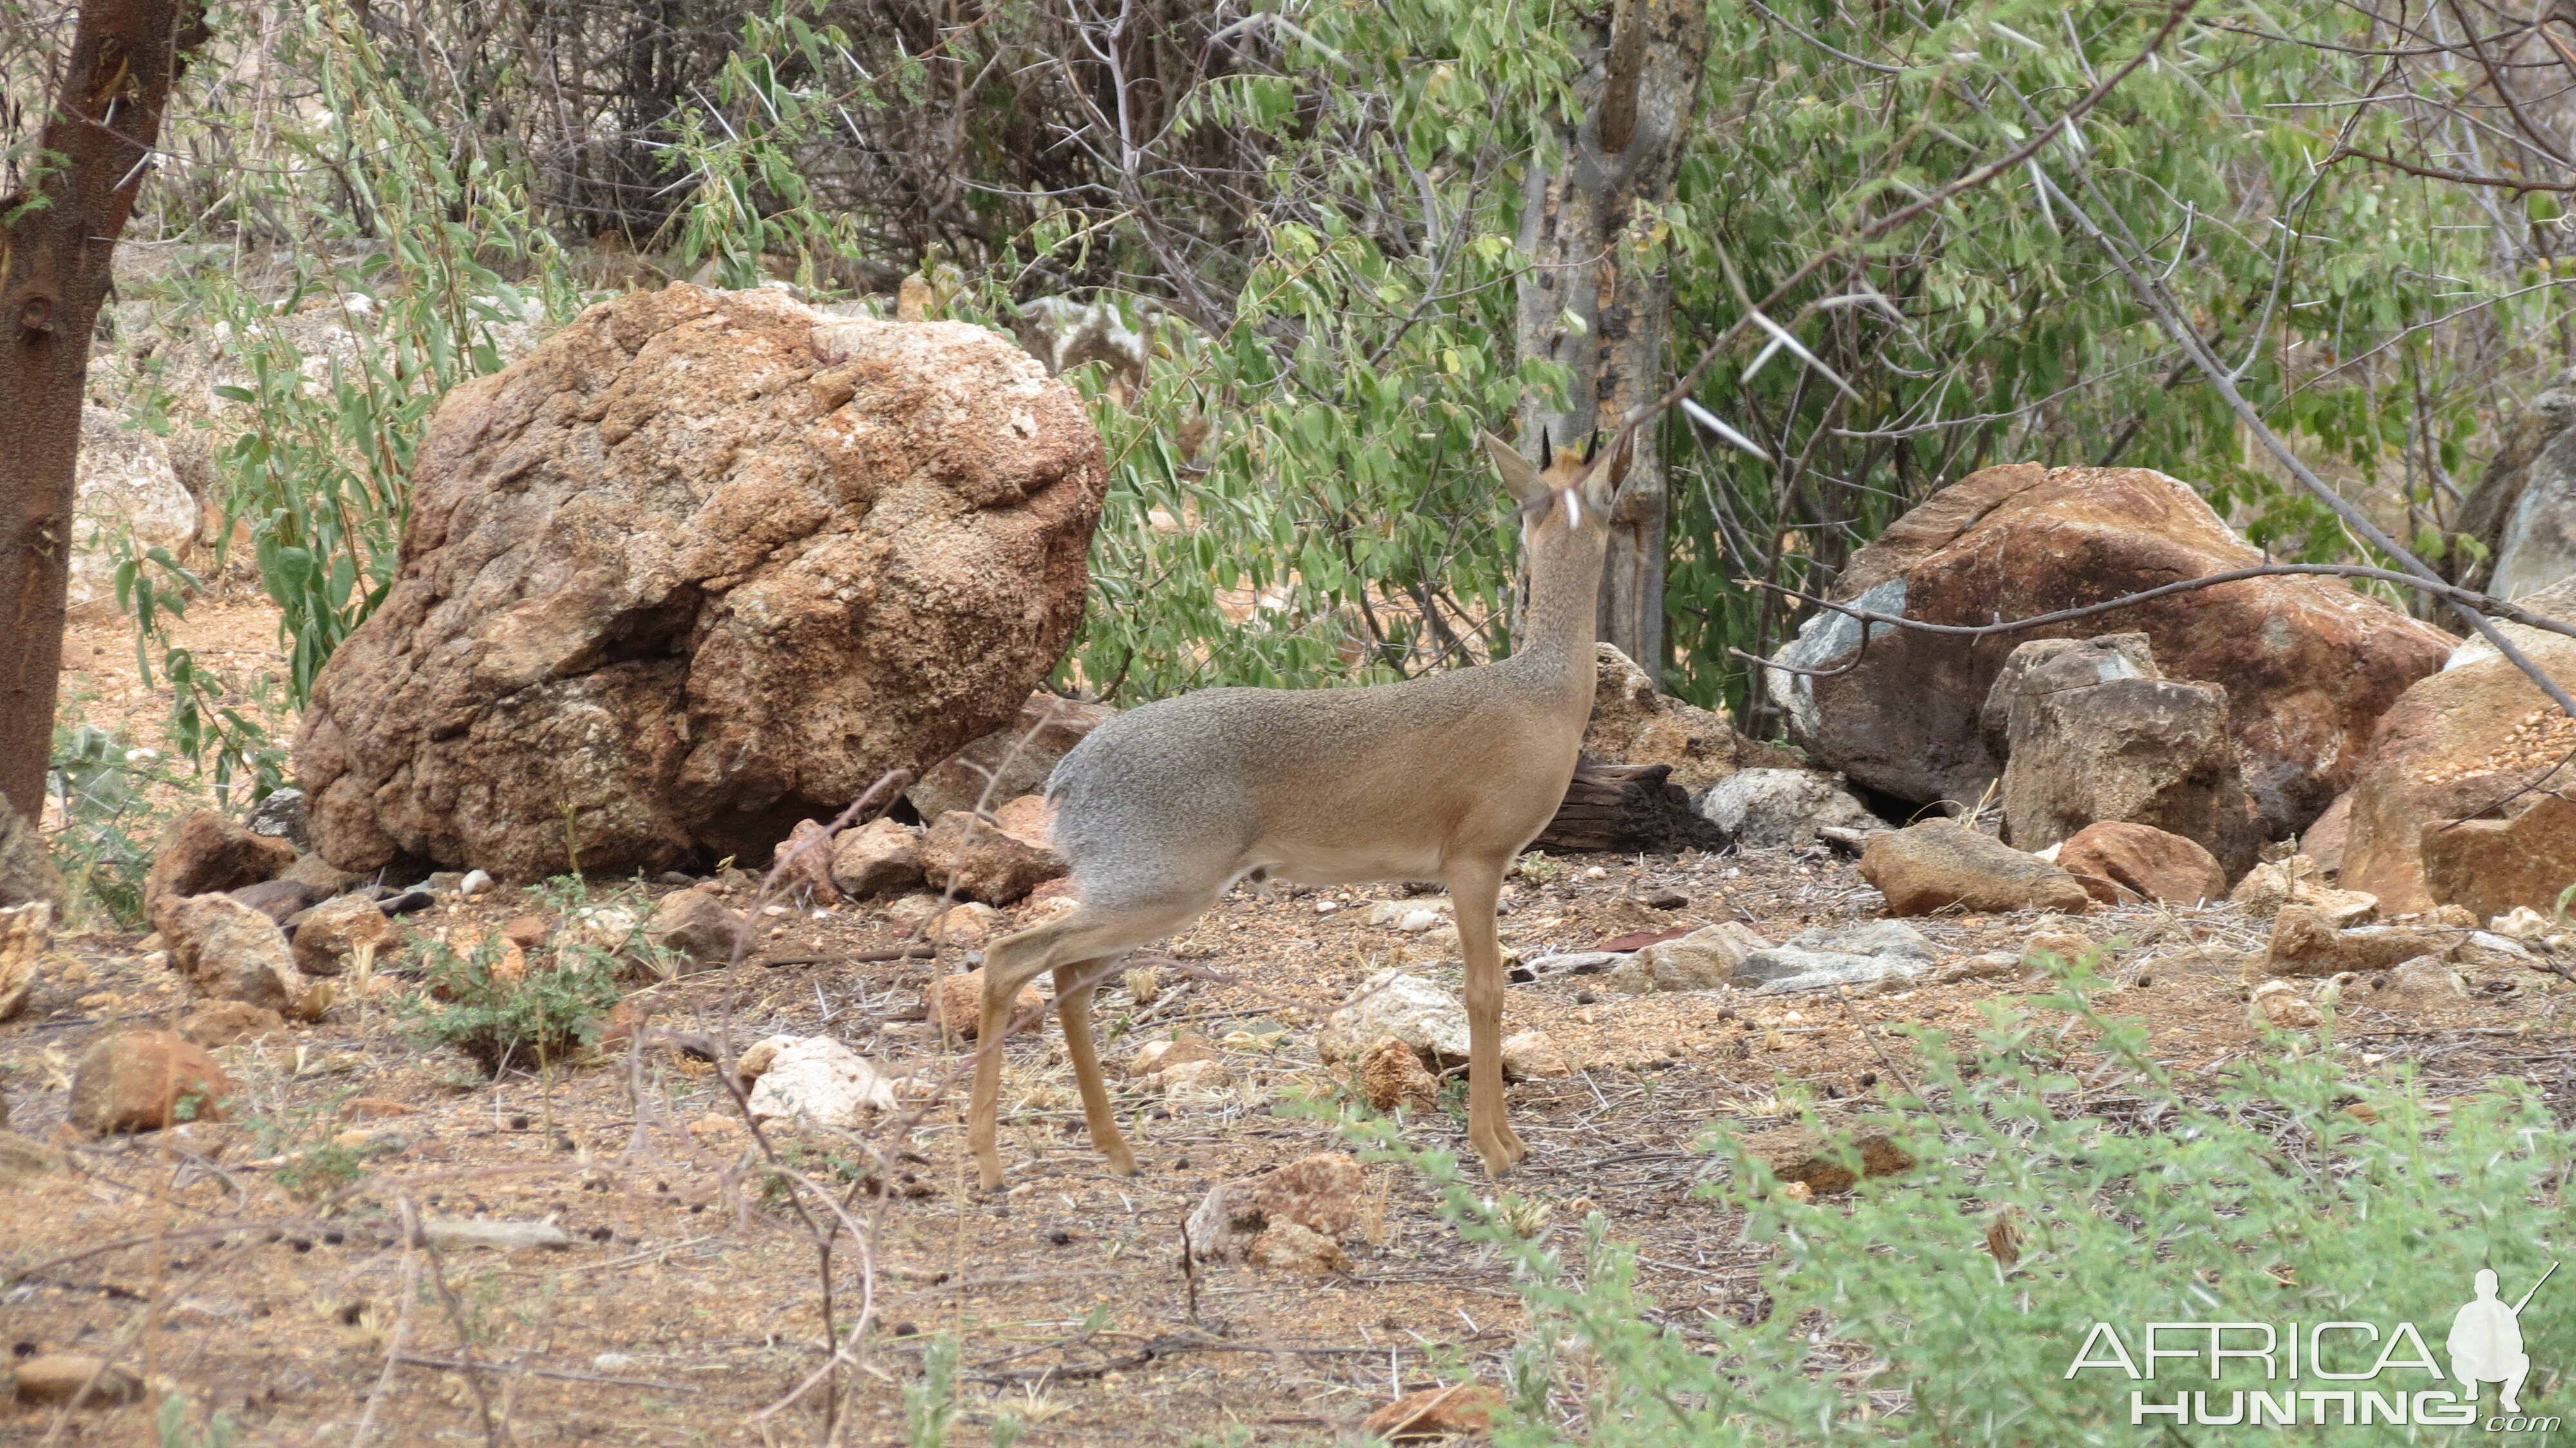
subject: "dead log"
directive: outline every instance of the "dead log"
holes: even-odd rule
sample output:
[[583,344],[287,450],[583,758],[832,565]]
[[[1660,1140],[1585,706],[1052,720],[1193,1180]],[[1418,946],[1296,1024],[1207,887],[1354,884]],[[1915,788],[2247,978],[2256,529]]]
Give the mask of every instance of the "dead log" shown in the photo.
[[1720,850],[1732,843],[1724,829],[1694,812],[1686,790],[1668,782],[1670,765],[1608,765],[1584,761],[1579,763],[1557,812],[1531,847],[1551,852],[1604,851],[1627,853],[1677,853],[1685,849]]

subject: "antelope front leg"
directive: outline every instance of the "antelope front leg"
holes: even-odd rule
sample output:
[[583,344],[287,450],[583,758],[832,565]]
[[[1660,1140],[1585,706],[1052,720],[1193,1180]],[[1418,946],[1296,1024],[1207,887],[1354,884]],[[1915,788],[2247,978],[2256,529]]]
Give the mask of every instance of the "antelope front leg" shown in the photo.
[[1451,872],[1448,881],[1464,955],[1465,1005],[1470,1031],[1469,1094],[1469,1134],[1490,1176],[1502,1176],[1523,1158],[1526,1149],[1508,1125],[1500,1047],[1504,980],[1495,915],[1501,876],[1501,868],[1482,865]]

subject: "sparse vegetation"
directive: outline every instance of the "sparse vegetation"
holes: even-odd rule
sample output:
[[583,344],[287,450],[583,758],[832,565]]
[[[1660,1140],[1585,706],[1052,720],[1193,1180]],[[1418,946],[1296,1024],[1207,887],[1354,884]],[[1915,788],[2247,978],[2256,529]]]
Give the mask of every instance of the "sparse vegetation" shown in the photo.
[[461,953],[438,941],[424,942],[417,957],[422,989],[402,999],[404,1027],[425,1043],[458,1048],[492,1076],[509,1069],[535,1070],[563,1062],[572,1051],[596,1039],[605,1014],[619,1000],[616,959],[593,947],[575,944],[532,959],[496,935],[480,940]]

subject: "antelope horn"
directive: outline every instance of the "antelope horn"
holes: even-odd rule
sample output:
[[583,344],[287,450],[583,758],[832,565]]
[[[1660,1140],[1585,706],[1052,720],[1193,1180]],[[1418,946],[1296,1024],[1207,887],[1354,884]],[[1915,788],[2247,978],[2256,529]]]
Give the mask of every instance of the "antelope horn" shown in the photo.
[[1540,464],[1542,472],[1552,466],[1552,454],[1551,441],[1548,430],[1542,429]]
[[1583,456],[1583,461],[1587,466],[1592,463],[1596,452],[1599,440],[1599,430],[1597,425],[1593,430],[1588,440]]

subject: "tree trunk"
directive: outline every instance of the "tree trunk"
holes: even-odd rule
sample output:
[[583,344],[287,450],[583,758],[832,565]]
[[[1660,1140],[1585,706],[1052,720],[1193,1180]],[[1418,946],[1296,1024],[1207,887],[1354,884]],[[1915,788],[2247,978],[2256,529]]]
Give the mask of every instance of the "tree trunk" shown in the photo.
[[85,0],[62,79],[23,190],[0,199],[0,421],[0,793],[32,822],[41,818],[61,655],[74,515],[74,474],[92,329],[110,283],[112,253],[143,182],[171,88],[191,53],[209,37],[199,0]]
[[[1522,405],[1523,450],[1535,456],[1534,434],[1544,428],[1557,446],[1580,446],[1593,431],[1660,393],[1671,289],[1657,240],[1628,230],[1640,211],[1667,202],[1693,120],[1710,37],[1703,0],[1614,0],[1604,20],[1594,20],[1594,43],[1577,86],[1581,122],[1554,121],[1559,167],[1530,166],[1519,244],[1530,268],[1518,286],[1519,355],[1565,364],[1572,372],[1562,410],[1533,395]],[[1600,636],[1645,668],[1661,688],[1666,654],[1663,602],[1668,494],[1655,427],[1642,429],[1614,514],[1601,592]]]

